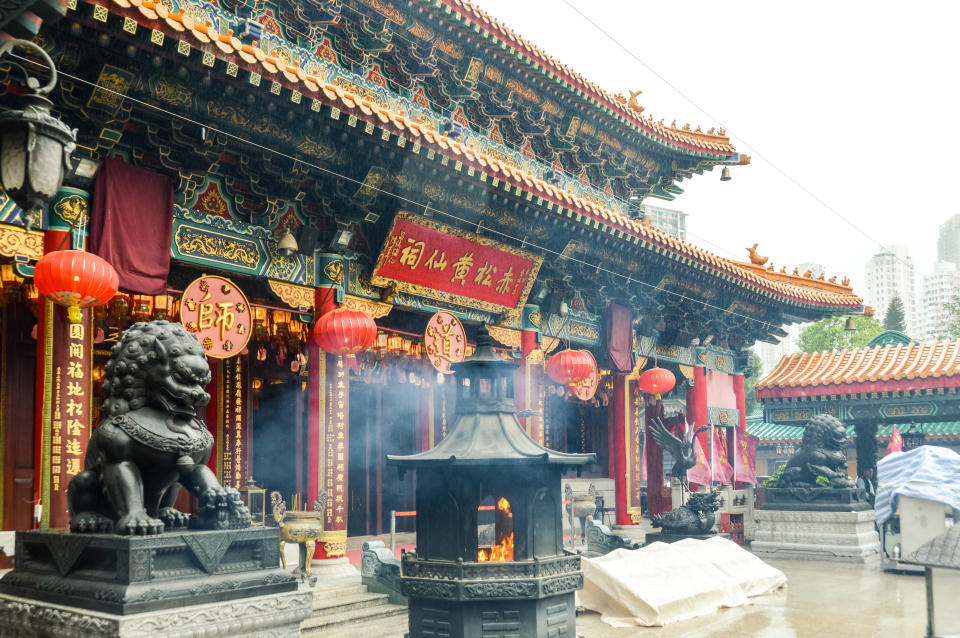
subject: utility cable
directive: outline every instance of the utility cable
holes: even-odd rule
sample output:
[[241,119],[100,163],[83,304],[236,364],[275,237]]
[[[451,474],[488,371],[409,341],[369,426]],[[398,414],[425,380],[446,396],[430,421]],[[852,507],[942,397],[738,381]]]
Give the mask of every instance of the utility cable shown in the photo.
[[[681,97],[711,120],[715,122],[725,130],[732,135],[732,131],[675,85],[645,62],[631,50],[604,29],[569,0],[562,0],[566,5],[629,56],[660,80]],[[778,173],[826,209],[883,250],[884,245],[858,226],[773,162],[753,145],[748,143],[742,136],[735,136],[749,149]],[[907,263],[894,254],[896,259],[907,265]]]

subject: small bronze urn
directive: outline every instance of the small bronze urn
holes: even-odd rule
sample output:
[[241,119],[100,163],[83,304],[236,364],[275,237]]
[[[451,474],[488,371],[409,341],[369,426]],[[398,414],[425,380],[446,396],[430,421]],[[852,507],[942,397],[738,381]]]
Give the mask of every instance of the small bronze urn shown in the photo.
[[524,636],[575,635],[574,592],[584,584],[578,555],[566,555],[562,547],[560,478],[565,469],[595,462],[595,454],[568,454],[552,451],[531,440],[516,418],[513,388],[515,365],[496,354],[486,327],[481,327],[474,356],[454,366],[458,392],[456,422],[448,436],[431,450],[416,455],[386,457],[402,471],[416,470],[417,552],[405,554],[402,563],[402,590],[409,600],[409,637],[444,636],[456,638],[508,635]]

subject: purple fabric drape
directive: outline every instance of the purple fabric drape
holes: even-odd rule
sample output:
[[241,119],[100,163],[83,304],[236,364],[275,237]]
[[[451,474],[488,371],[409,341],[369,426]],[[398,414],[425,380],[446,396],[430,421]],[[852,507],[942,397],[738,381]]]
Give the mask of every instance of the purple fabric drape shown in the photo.
[[103,161],[95,185],[91,217],[90,250],[110,263],[118,272],[120,289],[145,294],[165,294],[169,272],[173,206],[173,184],[167,176],[127,164],[119,159],[112,158]]
[[611,303],[607,311],[606,322],[607,356],[612,371],[624,373],[629,372],[633,369],[633,343],[632,312],[630,308]]

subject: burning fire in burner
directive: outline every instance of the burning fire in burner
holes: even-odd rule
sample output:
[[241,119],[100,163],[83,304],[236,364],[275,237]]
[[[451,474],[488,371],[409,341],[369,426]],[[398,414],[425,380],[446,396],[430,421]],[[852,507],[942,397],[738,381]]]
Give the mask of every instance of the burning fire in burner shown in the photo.
[[499,561],[512,561],[514,556],[514,534],[512,528],[512,513],[509,502],[504,498],[500,498],[497,504],[497,537],[502,539],[498,544],[488,548],[480,548],[478,552],[478,562]]

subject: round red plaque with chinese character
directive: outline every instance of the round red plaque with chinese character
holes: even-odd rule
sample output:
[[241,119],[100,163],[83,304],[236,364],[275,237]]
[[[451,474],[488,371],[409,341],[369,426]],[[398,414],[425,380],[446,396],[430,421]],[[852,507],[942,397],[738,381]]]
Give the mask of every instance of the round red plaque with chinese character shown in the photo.
[[223,277],[208,275],[197,279],[190,284],[183,293],[180,309],[181,323],[197,337],[207,355],[216,358],[229,358],[241,352],[246,346],[251,334],[252,314],[248,301],[242,291],[231,281]]
[[464,328],[456,316],[449,312],[442,311],[433,315],[428,323],[425,331],[424,342],[425,351],[432,365],[440,372],[446,374],[451,373],[451,364],[465,360],[465,356],[467,343]]

